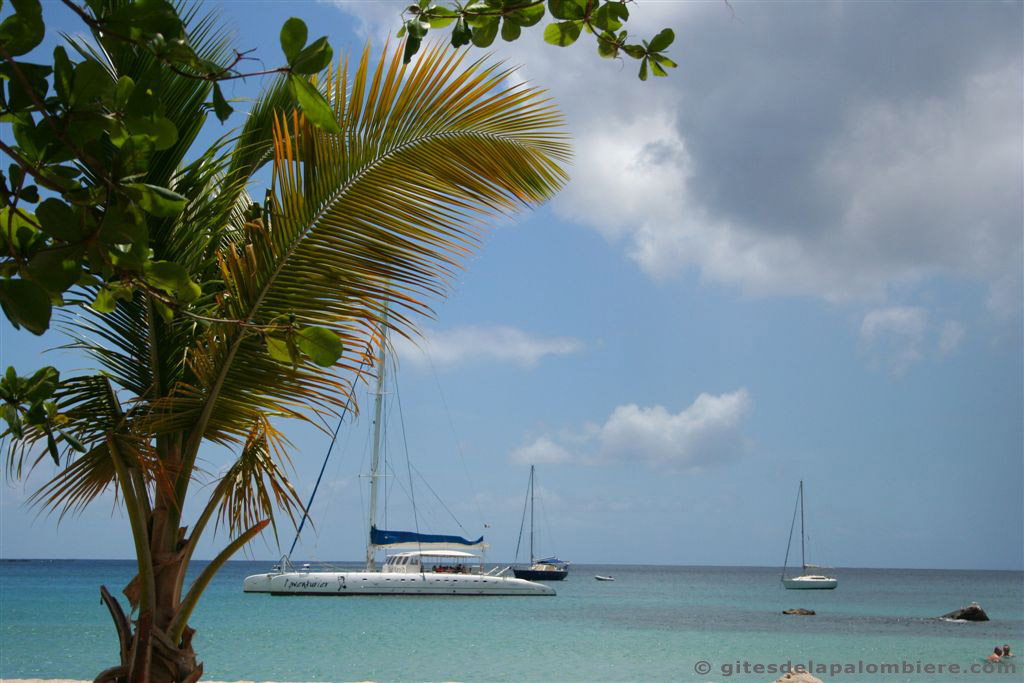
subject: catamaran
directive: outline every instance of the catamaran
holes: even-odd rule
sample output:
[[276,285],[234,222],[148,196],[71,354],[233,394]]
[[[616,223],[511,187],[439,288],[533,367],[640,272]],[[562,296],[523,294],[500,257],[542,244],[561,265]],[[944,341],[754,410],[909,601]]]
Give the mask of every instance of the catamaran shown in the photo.
[[[483,554],[487,547],[482,536],[474,540],[453,536],[378,529],[376,525],[383,397],[385,376],[385,341],[383,335],[379,351],[374,412],[373,443],[370,472],[369,527],[365,568],[361,571],[348,571],[329,566],[313,568],[307,562],[296,569],[287,555],[269,572],[245,577],[244,592],[286,595],[555,595],[554,589],[545,585],[509,576],[509,567],[485,570]],[[376,556],[379,550],[387,554],[381,567],[377,569]],[[387,551],[405,550],[388,556]]]
[[[535,559],[534,550],[534,503],[535,467],[531,464],[527,498],[529,503],[530,517],[529,549],[530,553],[530,564],[525,567],[513,567],[513,573],[518,578],[533,581],[548,581],[563,580],[567,576],[570,564],[555,557],[549,557],[541,559]],[[522,540],[522,525],[516,552],[518,560],[519,546]],[[524,503],[524,517],[526,512]]]
[[805,538],[803,481],[801,479],[798,491],[797,503],[799,508],[801,525],[801,547],[802,575],[793,577],[787,577],[786,572],[796,517],[796,508],[794,514],[781,579],[783,586],[787,589],[835,589],[839,583],[835,577],[807,572],[811,569],[821,569],[817,565],[813,565],[806,562]]

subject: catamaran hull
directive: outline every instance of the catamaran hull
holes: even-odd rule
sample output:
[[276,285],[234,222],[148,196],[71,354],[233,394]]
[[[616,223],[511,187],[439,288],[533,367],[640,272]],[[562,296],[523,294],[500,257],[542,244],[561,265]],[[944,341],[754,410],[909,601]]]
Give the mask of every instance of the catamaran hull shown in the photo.
[[482,595],[503,596],[556,595],[551,587],[516,578],[479,575],[434,573],[384,574],[377,572],[287,572],[252,575],[244,580],[244,592],[255,593],[269,593],[273,595],[310,595],[333,596],[356,595]]
[[797,577],[783,579],[783,584],[786,589],[792,589],[807,590],[811,589],[826,590],[836,589],[839,580],[832,578],[813,578]]

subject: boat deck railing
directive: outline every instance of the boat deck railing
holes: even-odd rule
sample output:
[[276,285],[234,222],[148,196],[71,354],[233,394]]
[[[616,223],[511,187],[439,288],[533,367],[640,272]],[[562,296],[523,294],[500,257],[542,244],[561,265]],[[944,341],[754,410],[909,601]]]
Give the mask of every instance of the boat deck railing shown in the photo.
[[294,572],[310,572],[333,571],[352,571],[353,568],[351,564],[343,565],[335,563],[323,562],[312,562],[294,563],[287,556],[283,556],[278,563],[273,565],[273,571],[285,573]]

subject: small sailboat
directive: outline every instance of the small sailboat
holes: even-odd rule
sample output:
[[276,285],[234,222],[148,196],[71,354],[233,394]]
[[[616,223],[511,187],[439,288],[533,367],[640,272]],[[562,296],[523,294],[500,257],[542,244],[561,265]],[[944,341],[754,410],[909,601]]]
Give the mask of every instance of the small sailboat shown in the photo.
[[797,504],[800,513],[801,529],[801,557],[802,575],[787,578],[786,573],[796,518],[797,509],[795,508],[781,579],[783,586],[787,589],[835,589],[839,581],[834,577],[819,573],[812,573],[807,570],[822,569],[806,562],[804,511],[804,502],[803,483],[801,479],[798,491]]
[[[486,547],[483,536],[473,540],[457,536],[379,529],[376,524],[381,444],[382,400],[384,389],[386,341],[382,341],[379,349],[372,454],[370,470],[369,528],[365,570],[349,571],[334,567],[314,568],[307,563],[295,568],[287,555],[267,573],[245,577],[243,588],[245,593],[269,593],[273,595],[508,595],[556,595],[552,587],[506,575],[507,568],[485,569],[482,553]],[[382,550],[406,550],[387,556],[379,569],[376,564],[376,553]]]
[[[513,572],[516,578],[532,581],[552,581],[563,580],[568,574],[568,562],[560,560],[556,557],[551,557],[535,560],[534,555],[534,499],[535,467],[531,465],[527,496],[530,512],[530,564],[526,567],[514,567]],[[521,525],[519,541],[522,541],[522,527]],[[518,559],[519,547],[518,542],[516,554]]]

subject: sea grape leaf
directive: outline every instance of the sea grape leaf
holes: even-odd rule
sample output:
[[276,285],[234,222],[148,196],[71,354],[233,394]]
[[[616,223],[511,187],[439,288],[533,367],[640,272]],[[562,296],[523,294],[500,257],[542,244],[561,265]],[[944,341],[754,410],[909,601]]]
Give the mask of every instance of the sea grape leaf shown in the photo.
[[318,365],[324,367],[331,367],[340,358],[343,351],[343,345],[337,334],[327,328],[311,326],[302,328],[297,334],[298,347]]
[[545,29],[543,37],[546,43],[562,47],[572,45],[578,38],[581,32],[583,21],[565,21],[563,22],[549,24]]
[[335,118],[333,111],[321,92],[307,79],[296,74],[290,74],[289,81],[292,91],[303,112],[312,123],[327,132],[336,134],[341,132],[340,126]]
[[280,32],[280,41],[281,47],[290,65],[296,57],[302,50],[306,43],[308,35],[308,30],[305,22],[298,18],[292,17],[287,20],[283,25]]
[[154,216],[163,217],[175,216],[181,212],[187,204],[187,198],[168,189],[144,183],[131,183],[124,186],[138,203],[141,208]]
[[48,328],[51,315],[51,303],[49,294],[44,287],[33,281],[22,279],[5,279],[0,281],[0,305],[10,322],[17,328],[22,327],[37,335],[42,335]]
[[228,104],[222,93],[219,83],[214,83],[213,100],[214,110],[218,119],[221,123],[225,122],[233,112],[233,108]]

